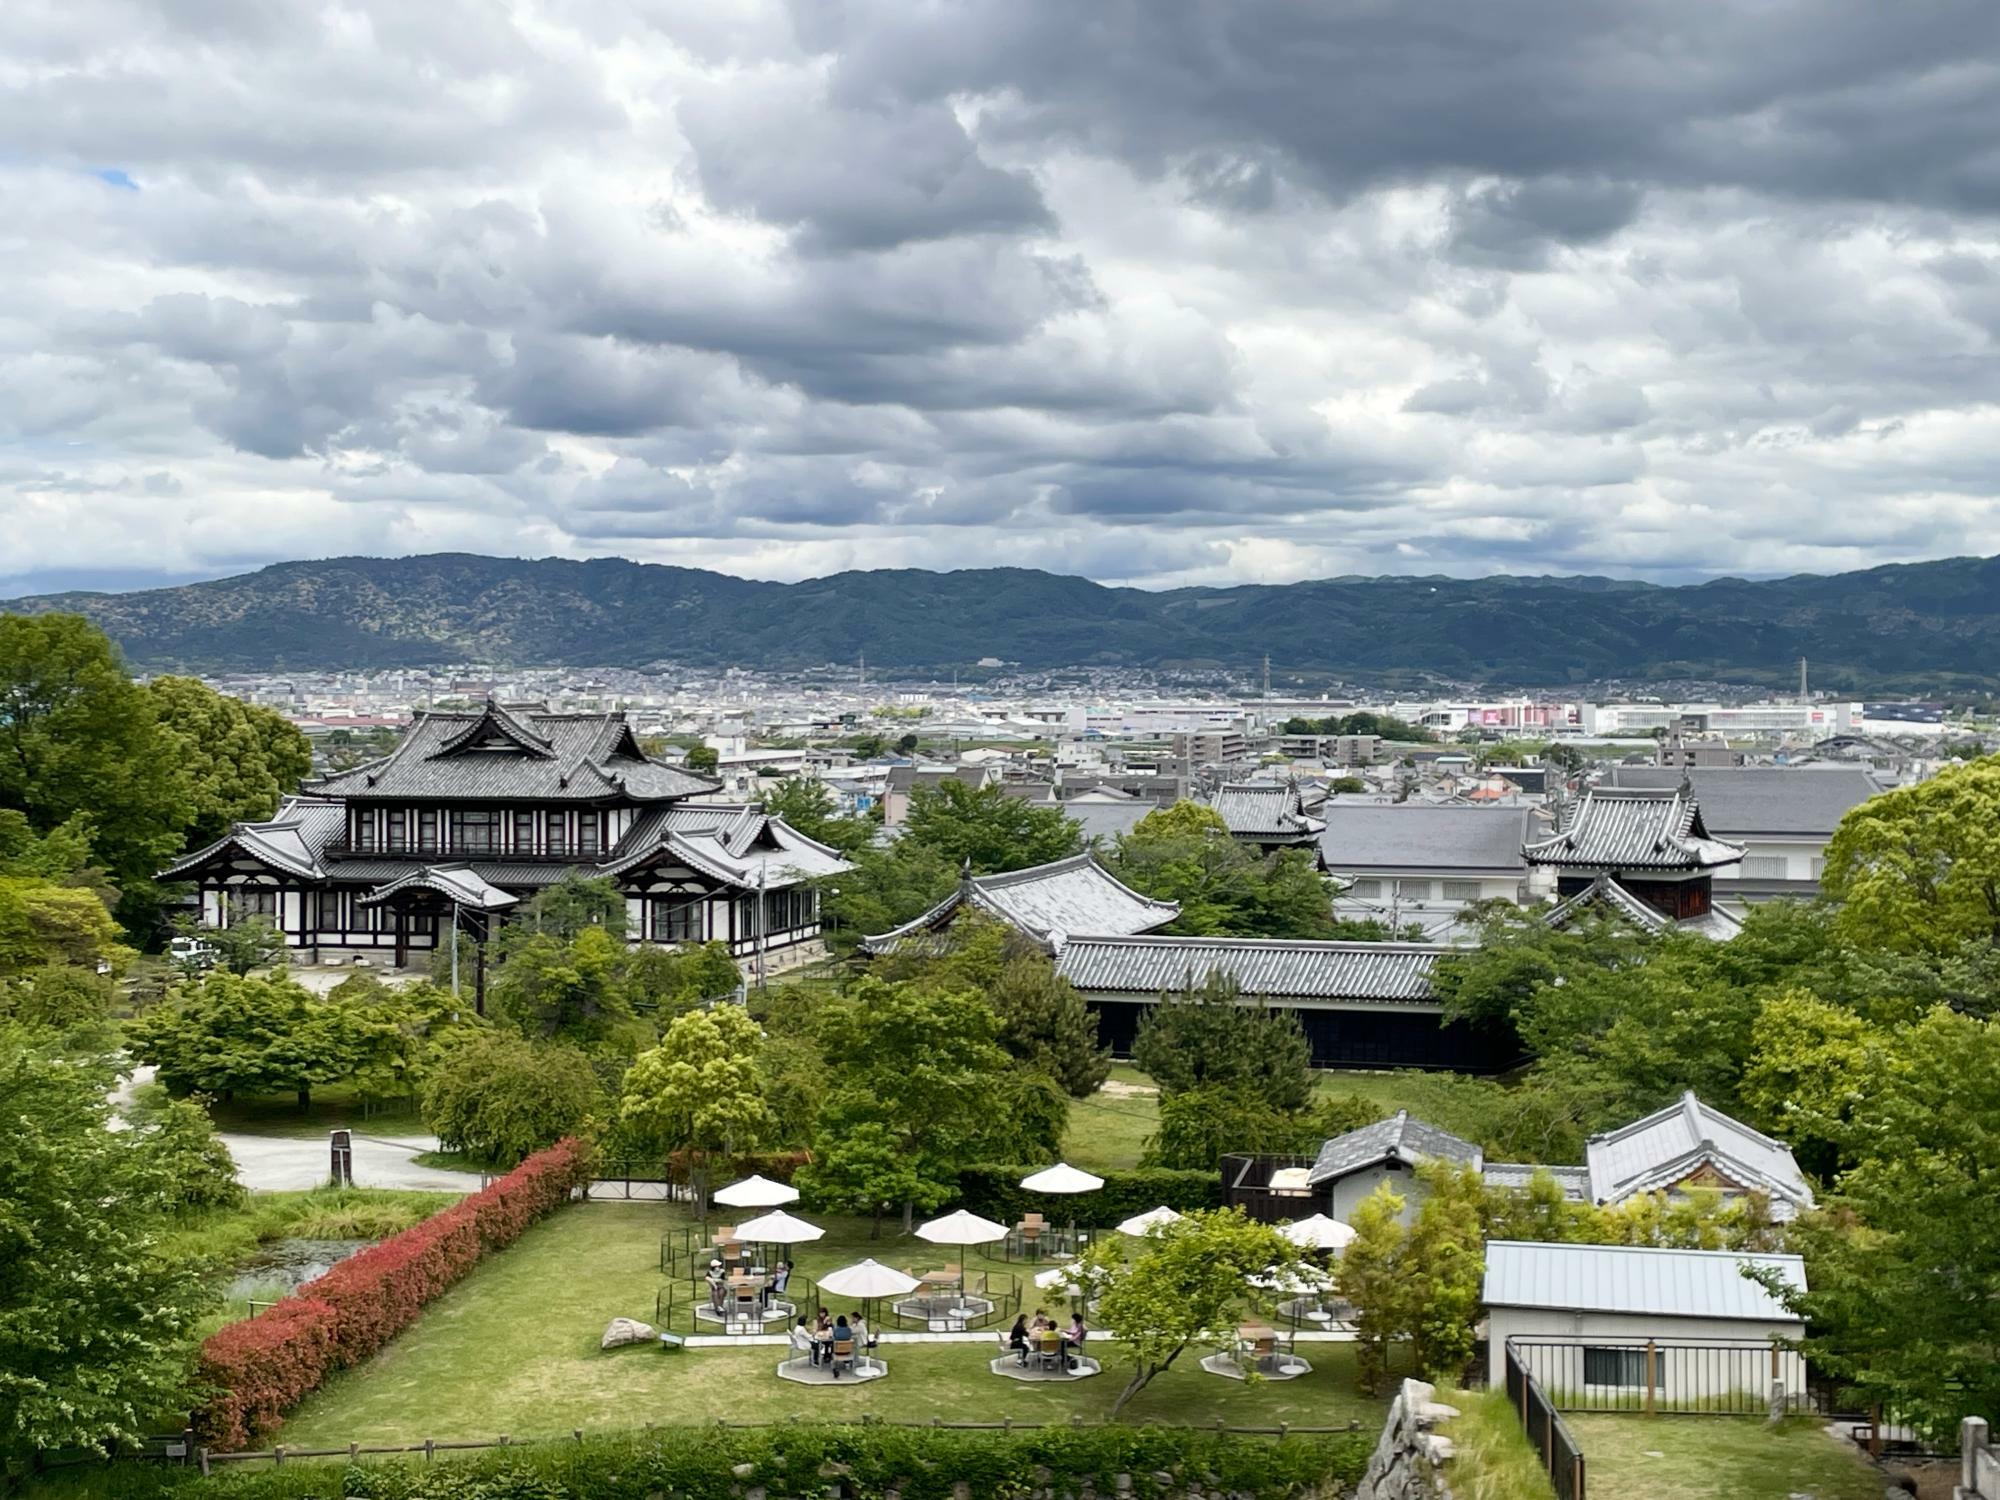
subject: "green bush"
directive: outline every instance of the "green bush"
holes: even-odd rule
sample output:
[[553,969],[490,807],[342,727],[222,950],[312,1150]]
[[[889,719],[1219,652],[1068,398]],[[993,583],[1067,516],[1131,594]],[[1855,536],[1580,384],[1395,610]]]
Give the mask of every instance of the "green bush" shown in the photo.
[[958,1173],[959,1205],[985,1217],[1012,1225],[1026,1212],[1039,1211],[1053,1223],[1075,1222],[1105,1227],[1162,1205],[1181,1211],[1222,1207],[1220,1172],[1153,1168],[1106,1172],[1102,1189],[1080,1196],[1047,1195],[1024,1191],[1018,1183],[1039,1168],[1034,1166],[985,1164],[965,1167]]
[[146,1500],[164,1492],[186,1490],[191,1500],[327,1500],[635,1500],[659,1496],[712,1497],[761,1488],[773,1495],[824,1496],[836,1482],[847,1500],[876,1500],[893,1491],[905,1500],[949,1500],[961,1480],[976,1500],[1010,1500],[1044,1484],[1059,1497],[1075,1496],[1087,1485],[1112,1494],[1120,1475],[1130,1475],[1132,1500],[1149,1500],[1189,1484],[1267,1500],[1304,1495],[1358,1480],[1374,1442],[1374,1432],[1273,1437],[1221,1435],[1201,1430],[1122,1426],[977,1432],[873,1425],[792,1425],[759,1429],[679,1428],[649,1434],[496,1450],[476,1457],[434,1462],[401,1460],[347,1465],[294,1464],[223,1470],[204,1482],[196,1470],[127,1466],[98,1472],[90,1489],[113,1500]]

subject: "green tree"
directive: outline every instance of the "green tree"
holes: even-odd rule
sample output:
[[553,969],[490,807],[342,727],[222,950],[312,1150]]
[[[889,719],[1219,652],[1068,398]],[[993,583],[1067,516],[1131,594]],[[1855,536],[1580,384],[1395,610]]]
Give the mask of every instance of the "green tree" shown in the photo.
[[838,813],[832,793],[817,779],[793,776],[782,780],[761,797],[765,811],[810,838],[850,856],[873,838],[876,825],[866,819],[845,817]]
[[727,996],[741,986],[741,973],[724,942],[713,942],[682,949],[667,948],[648,943],[631,950],[619,964],[615,983],[626,1005],[634,1010],[650,1012],[669,1019],[700,1002]]
[[1841,1144],[1852,1137],[1855,1113],[1866,1104],[1889,1064],[1889,1037],[1854,1012],[1821,1000],[1807,992],[1794,990],[1764,1001],[1753,1024],[1751,1048],[1741,1087],[1741,1097],[1755,1121],[1792,1146],[1802,1166],[1829,1177],[1841,1166]]
[[829,1210],[871,1217],[871,1238],[880,1238],[883,1215],[898,1204],[915,1203],[927,1210],[948,1201],[948,1191],[923,1177],[916,1162],[904,1152],[895,1134],[882,1120],[859,1118],[832,1132],[803,1174],[812,1203]]
[[1865,1404],[1878,1402],[1930,1438],[1948,1441],[1962,1418],[2000,1408],[2000,1194],[1993,1189],[1994,1164],[2000,1161],[2000,1025],[1938,1009],[1900,1031],[1866,1108],[1856,1111],[1841,1137],[1841,1155],[1855,1162],[1823,1209],[1792,1225],[1789,1238],[1808,1260],[1810,1293],[1781,1292],[1810,1323],[1804,1350],[1815,1365],[1851,1388]]
[[0,1022],[10,1022],[32,1031],[65,1033],[98,1028],[109,1020],[115,991],[109,979],[82,965],[49,965],[0,981]]
[[961,867],[942,853],[908,838],[898,838],[889,848],[864,847],[851,856],[856,868],[821,882],[822,906],[827,942],[838,951],[850,951],[863,936],[884,933],[916,918],[951,894],[961,882]]
[[666,1152],[686,1152],[698,1216],[706,1217],[709,1160],[752,1149],[766,1138],[774,1126],[759,1065],[762,1038],[759,1026],[739,1007],[721,1004],[707,1011],[691,1011],[674,1019],[658,1046],[640,1055],[625,1076],[620,1107],[621,1120]]
[[1232,837],[1220,815],[1206,805],[1185,800],[1150,813],[1117,841],[1106,856],[1107,867],[1129,886],[1157,899],[1177,901],[1183,910],[1166,931],[1176,934],[1324,938],[1334,931],[1329,888],[1304,850],[1284,850],[1262,857]]
[[1240,1080],[1162,1093],[1157,1131],[1145,1142],[1144,1165],[1204,1171],[1215,1170],[1222,1155],[1229,1152],[1296,1154],[1316,1151],[1323,1141],[1380,1119],[1380,1111],[1356,1094],[1325,1100],[1317,1108],[1288,1111],[1276,1109],[1252,1086]]
[[150,1414],[174,1407],[187,1387],[196,1326],[212,1296],[202,1263],[161,1254],[152,1236],[161,1189],[159,1160],[137,1131],[111,1129],[106,1095],[112,1072],[101,1060],[62,1059],[39,1054],[0,1033],[0,1472],[17,1472],[45,1451],[78,1448],[102,1451],[140,1437]]
[[920,787],[914,792],[899,839],[923,846],[955,867],[968,864],[974,873],[1010,871],[1046,863],[1078,853],[1082,847],[1081,830],[1056,807],[1040,807],[1010,796],[996,784],[976,789],[956,779],[945,779],[935,787]]
[[1312,1094],[1311,1049],[1296,1014],[1243,999],[1233,977],[1212,971],[1196,983],[1192,979],[1178,992],[1166,992],[1141,1020],[1134,1039],[1133,1062],[1159,1085],[1164,1094],[1212,1084],[1237,1084],[1254,1091],[1274,1110],[1291,1111],[1303,1108]]
[[999,1020],[998,1041],[1013,1058],[1053,1079],[1072,1098],[1086,1098],[1097,1092],[1108,1076],[1111,1064],[1110,1051],[1097,1045],[1097,1019],[1074,986],[1058,974],[1046,954],[1021,953],[1005,964],[986,994]]
[[702,776],[713,776],[719,768],[719,753],[713,747],[699,744],[691,747],[686,752],[685,765],[689,771]]
[[1303,1264],[1300,1251],[1272,1226],[1252,1222],[1235,1209],[1195,1211],[1147,1234],[1129,1256],[1125,1246],[1106,1240],[1092,1246],[1080,1264],[1079,1279],[1102,1327],[1115,1336],[1115,1355],[1131,1373],[1112,1408],[1113,1417],[1155,1378],[1169,1370],[1185,1350],[1230,1339],[1255,1301],[1249,1278],[1295,1274]]
[[235,1161],[217,1133],[201,1098],[174,1099],[158,1088],[141,1092],[152,1096],[129,1111],[129,1122],[148,1168],[147,1180],[153,1187],[153,1205],[171,1215],[236,1207],[247,1197],[237,1178]]
[[1416,1174],[1426,1191],[1409,1228],[1400,1269],[1406,1280],[1408,1331],[1417,1368],[1425,1377],[1459,1383],[1472,1357],[1483,1282],[1483,1219],[1486,1195],[1480,1173],[1474,1168],[1444,1161],[1430,1161],[1419,1164]]
[[154,704],[165,749],[186,772],[192,817],[185,838],[195,848],[221,837],[233,823],[270,818],[281,797],[295,790],[311,769],[311,747],[303,733],[276,712],[215,691],[197,679],[170,675],[153,678],[145,687]]
[[59,885],[39,877],[0,875],[0,976],[17,974],[57,964],[91,967],[122,954],[119,929],[100,898],[91,890]]
[[1898,952],[1940,952],[1968,940],[2000,945],[2000,756],[1948,767],[1930,779],[1876,796],[1850,810],[1828,845],[1821,889],[1838,905],[1837,927],[1855,946]]
[[496,942],[499,961],[504,962],[510,952],[510,945],[537,936],[553,937],[566,942],[575,939],[594,928],[621,942],[627,935],[628,915],[624,896],[610,877],[585,877],[572,872],[541,890],[511,913]]
[[[235,897],[226,901],[226,921],[221,927],[208,927],[191,917],[178,919],[173,926],[177,934],[194,939],[213,953],[215,962],[232,974],[246,975],[259,968],[283,967],[287,960],[287,943],[284,935],[270,918],[250,913]],[[189,977],[197,977],[199,970],[192,970]]]
[[602,1102],[596,1076],[588,1058],[575,1048],[558,1043],[537,1043],[507,1031],[473,1032],[445,1050],[432,1071],[422,1093],[422,1118],[444,1148],[499,1167],[509,1167],[566,1136],[586,1134]]
[[358,1065],[354,1030],[329,1017],[328,1007],[286,976],[252,977],[216,972],[197,985],[182,987],[127,1026],[134,1056],[157,1067],[159,1080],[175,1093],[199,1092],[230,1100],[238,1096],[294,1092],[302,1109],[308,1106],[312,1087],[350,1077]]
[[0,808],[20,811],[37,833],[47,834],[80,814],[91,822],[93,851],[123,892],[122,912],[135,921],[149,913],[153,874],[177,852],[193,811],[186,775],[160,725],[154,699],[128,678],[112,644],[97,628],[77,615],[0,615]]
[[632,1020],[631,1008],[617,981],[626,956],[621,942],[602,927],[586,926],[569,940],[550,932],[521,931],[506,944],[506,956],[489,982],[489,1005],[495,1015],[532,1037],[559,1037],[581,1043],[605,1041]]
[[1401,1337],[1409,1322],[1407,1286],[1401,1271],[1406,1235],[1401,1219],[1407,1201],[1385,1182],[1357,1206],[1349,1221],[1355,1235],[1341,1253],[1335,1280],[1341,1297],[1353,1306],[1357,1361],[1357,1383],[1364,1394],[1377,1395],[1387,1371],[1390,1345]]

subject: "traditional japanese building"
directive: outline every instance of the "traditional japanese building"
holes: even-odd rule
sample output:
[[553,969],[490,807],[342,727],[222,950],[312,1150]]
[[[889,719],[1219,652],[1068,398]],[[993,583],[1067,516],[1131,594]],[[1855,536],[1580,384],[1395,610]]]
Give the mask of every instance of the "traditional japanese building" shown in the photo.
[[1301,790],[1296,781],[1281,782],[1248,782],[1223,784],[1212,796],[1209,805],[1223,820],[1233,839],[1265,853],[1288,847],[1314,847],[1326,824],[1305,814]]
[[362,957],[400,967],[446,942],[453,925],[483,939],[492,921],[540,890],[571,876],[611,878],[626,898],[630,940],[674,944],[722,941],[741,959],[777,964],[817,951],[821,923],[815,879],[850,868],[839,855],[750,804],[701,801],[717,784],[647,757],[622,714],[565,714],[488,703],[477,712],[421,714],[397,748],[381,760],[310,782],[267,822],[245,823],[161,873],[160,879],[195,883],[204,925],[225,926],[238,912],[267,917],[310,962]]
[[1601,909],[1654,931],[1673,927],[1717,938],[1734,937],[1741,923],[1713,904],[1713,872],[1741,861],[1744,848],[1710,836],[1690,785],[1684,780],[1672,789],[1592,788],[1562,810],[1555,834],[1523,845],[1527,865],[1555,873],[1557,905],[1547,918],[1553,926],[1563,925],[1589,909]]

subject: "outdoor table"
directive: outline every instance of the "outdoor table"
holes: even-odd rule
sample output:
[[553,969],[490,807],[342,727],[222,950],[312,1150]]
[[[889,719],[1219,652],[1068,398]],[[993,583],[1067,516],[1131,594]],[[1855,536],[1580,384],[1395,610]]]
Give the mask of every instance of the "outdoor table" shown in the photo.
[[1239,1345],[1261,1367],[1276,1355],[1276,1339],[1275,1330],[1267,1324],[1249,1321],[1238,1328]]

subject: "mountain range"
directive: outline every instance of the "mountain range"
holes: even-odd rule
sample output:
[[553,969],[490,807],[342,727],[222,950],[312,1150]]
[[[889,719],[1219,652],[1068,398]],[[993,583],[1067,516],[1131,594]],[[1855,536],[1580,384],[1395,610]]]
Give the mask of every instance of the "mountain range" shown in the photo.
[[7,611],[76,611],[100,624],[139,668],[222,671],[376,668],[453,663],[800,667],[865,657],[872,668],[953,668],[993,657],[1028,667],[1099,665],[1247,668],[1269,655],[1274,669],[1362,681],[1418,675],[1498,686],[1549,686],[1607,679],[1695,678],[1772,685],[1795,682],[1799,657],[1810,658],[1814,684],[1849,691],[1920,693],[2000,685],[2000,559],[1957,558],[1838,574],[1667,586],[1597,577],[1343,577],[1287,584],[1140,590],[1026,569],[853,571],[787,585],[621,559],[529,560],[443,554],[385,559],[354,557],[282,563],[232,578],[124,593],[70,592],[12,600]]

